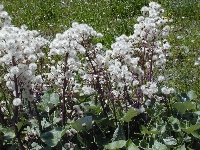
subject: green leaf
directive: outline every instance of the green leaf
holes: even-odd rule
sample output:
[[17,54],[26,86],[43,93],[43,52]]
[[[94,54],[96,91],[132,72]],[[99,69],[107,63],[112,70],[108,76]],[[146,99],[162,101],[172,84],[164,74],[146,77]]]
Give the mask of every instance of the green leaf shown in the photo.
[[197,111],[193,113],[196,113],[194,114],[200,115],[200,111]]
[[16,150],[16,146],[12,145],[14,146],[12,146],[7,150]]
[[82,131],[89,130],[92,128],[92,116],[87,116],[83,117],[75,121],[72,125],[72,127],[78,131]]
[[160,117],[160,115],[164,112],[166,108],[161,105],[155,105],[157,106],[153,108],[155,109],[150,108],[146,108],[146,113],[147,111],[148,115],[151,115],[149,116],[153,118]]
[[191,126],[186,128],[182,128],[182,130],[188,134],[189,134],[195,131],[196,129],[197,131],[200,127],[200,124],[195,124],[197,125],[191,125]]
[[41,140],[49,146],[52,147],[56,146],[59,141],[60,141],[62,136],[65,134],[66,131],[67,130],[60,127],[57,127],[52,130],[48,132],[43,133],[41,136]]
[[49,93],[48,92],[44,93],[44,95],[42,97],[42,101],[46,103],[48,103],[55,104],[55,105],[59,103],[59,95],[56,93]]
[[120,141],[115,141],[106,145],[105,144],[105,148],[110,150],[123,148],[126,144],[126,141],[124,140],[118,140]]
[[105,137],[104,137],[103,133],[98,133],[100,134],[95,135],[94,140],[97,145],[99,148],[103,148],[104,146],[105,145],[109,143],[109,139]]
[[77,138],[80,143],[84,146],[86,146],[86,145],[83,138],[78,134],[77,133]]
[[190,110],[195,109],[195,104],[196,103],[187,101],[185,102],[177,102],[173,104],[173,107],[177,109],[180,113],[184,114],[186,111],[186,110]]
[[163,139],[164,143],[169,146],[176,145],[177,145],[177,140],[175,138],[171,137],[166,137],[168,138]]
[[95,122],[95,123],[99,124],[100,123],[106,119],[107,118],[103,115],[92,115],[93,122],[94,120]]
[[35,149],[38,150],[42,148],[38,143],[34,142],[30,145]]
[[27,120],[23,120],[19,122],[17,126],[18,130],[19,131],[23,126],[28,125],[29,125],[29,122]]
[[126,138],[124,130],[122,125],[120,124],[119,124],[113,135],[113,141],[124,140],[126,140]]
[[56,105],[60,102],[59,97],[60,96],[56,93],[51,93],[50,95],[50,99],[49,103]]
[[179,100],[179,101],[183,102],[188,101],[190,101],[190,99],[186,93],[180,93],[182,94],[177,94],[177,96]]
[[132,118],[136,116],[137,116],[137,112],[133,109],[131,109],[133,108],[129,109],[122,119],[122,121],[128,122],[131,121]]
[[186,150],[185,144],[181,146],[176,149],[177,150]]
[[118,120],[122,119],[122,118],[124,115],[123,111],[121,107],[118,107],[116,111],[116,115]]
[[44,129],[52,125],[51,124],[51,123],[46,120],[46,118],[42,118],[44,119],[41,121],[42,128]]
[[169,116],[169,121],[174,131],[179,132],[181,131],[180,126],[179,128],[180,124],[180,123],[178,119],[173,117],[172,115],[170,118]]
[[152,148],[146,149],[149,150],[168,150],[167,146],[161,143],[156,140],[154,142],[154,146],[153,144]]
[[130,140],[128,140],[126,144],[126,146],[127,150],[139,150],[139,148]]
[[54,117],[53,120],[53,124],[55,124],[61,121],[63,119],[56,117]]
[[190,99],[191,100],[193,100],[197,98],[197,94],[196,96],[195,91],[191,90],[192,91],[189,91],[187,95]]
[[195,131],[191,133],[194,137],[200,139],[200,133],[199,135],[198,131]]
[[141,124],[141,129],[142,129],[141,133],[144,134],[158,134],[158,132],[156,128],[150,131],[148,131],[146,127],[142,125]]
[[5,127],[3,131],[4,135],[4,140],[12,140],[15,136],[15,134],[13,130],[10,130],[6,128]]
[[49,146],[47,146],[45,147],[39,150],[49,150],[53,149]]

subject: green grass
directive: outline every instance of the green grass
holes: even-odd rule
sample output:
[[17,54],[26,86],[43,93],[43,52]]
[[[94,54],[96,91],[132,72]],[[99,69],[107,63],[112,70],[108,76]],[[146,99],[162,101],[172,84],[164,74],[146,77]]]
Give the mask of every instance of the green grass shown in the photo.
[[[40,30],[42,34],[51,38],[55,36],[56,33],[64,31],[70,27],[72,22],[76,21],[80,23],[86,23],[92,26],[96,30],[104,34],[104,38],[100,41],[109,48],[111,44],[117,36],[124,34],[129,35],[133,33],[133,26],[136,21],[137,16],[139,16],[141,7],[148,4],[150,0],[74,0],[71,2],[68,0],[63,0],[63,3],[59,0],[4,0],[1,2],[5,5],[5,9],[12,17],[12,24],[18,26],[25,24],[32,30]],[[165,16],[173,19],[174,21],[170,24],[175,28],[173,28],[169,38],[172,48],[173,57],[170,58],[166,72],[171,75],[168,85],[174,87],[180,92],[186,92],[193,89],[197,92],[198,96],[200,96],[199,88],[200,78],[199,80],[200,66],[194,66],[194,63],[200,55],[200,31],[199,27],[200,23],[200,1],[194,0],[157,0],[165,10]],[[189,49],[188,53],[185,52],[185,48]],[[182,39],[177,39],[178,35],[182,37]]]

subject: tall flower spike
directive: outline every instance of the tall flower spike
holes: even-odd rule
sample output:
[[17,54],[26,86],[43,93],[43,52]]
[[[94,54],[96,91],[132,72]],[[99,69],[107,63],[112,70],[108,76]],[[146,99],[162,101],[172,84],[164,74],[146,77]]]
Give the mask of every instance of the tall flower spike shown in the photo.
[[[31,101],[32,99],[33,101],[33,96],[31,92],[29,91],[33,91],[35,85],[41,84],[41,81],[38,80],[39,77],[35,75],[37,67],[36,61],[40,58],[44,56],[44,54],[42,50],[48,43],[48,41],[41,37],[37,31],[31,31],[27,30],[26,26],[22,26],[21,28],[10,26],[3,26],[0,31],[0,45],[1,49],[0,50],[0,65],[7,69],[7,73],[5,75],[4,79],[6,80],[6,84],[9,89],[16,92],[14,96],[21,94],[22,98],[26,98]],[[17,87],[18,91],[15,91]],[[20,91],[21,89],[22,93]]]

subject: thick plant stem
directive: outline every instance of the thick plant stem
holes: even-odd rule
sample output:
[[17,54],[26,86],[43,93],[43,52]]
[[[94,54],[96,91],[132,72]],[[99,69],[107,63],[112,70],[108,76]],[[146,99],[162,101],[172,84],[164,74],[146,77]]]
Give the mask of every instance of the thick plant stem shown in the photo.
[[[65,101],[66,93],[67,82],[66,79],[67,79],[65,76],[63,86],[62,101],[62,126],[65,126],[65,122],[66,112],[66,99]],[[65,57],[65,62],[64,73],[67,71],[68,67],[67,67],[68,53],[67,53]]]
[[66,82],[66,78],[64,81],[63,93],[63,97],[62,108],[62,126],[65,126],[65,119],[66,113],[66,109],[65,104],[66,106],[65,96]]
[[104,98],[104,91],[102,89],[98,75],[98,70],[97,72],[92,62],[92,59],[86,51],[86,57],[88,58],[93,70],[95,75],[97,75],[96,81],[97,80],[95,84],[96,86],[97,91],[100,97],[99,98],[101,106],[103,110],[105,116],[108,118],[108,115],[106,109],[104,105],[105,105]]
[[38,122],[40,132],[42,133],[43,132],[41,123],[41,119],[38,111],[36,103],[33,101],[34,109],[35,109]]
[[104,103],[105,105],[104,100],[104,93],[101,87],[100,80],[99,82],[99,77],[97,77],[96,87],[99,95],[100,95],[100,102],[105,116],[108,118],[108,115],[105,108]]
[[31,118],[33,115],[33,113],[31,109],[31,105],[30,101],[28,101],[28,105],[29,115]]
[[[18,130],[18,112],[19,106],[14,106],[14,123],[15,135],[18,141],[20,149],[22,150],[26,150],[25,149],[22,142],[20,138],[20,132]],[[19,98],[20,96],[18,87],[18,83],[16,75],[14,75],[15,90],[16,94],[16,98]],[[13,65],[16,66],[15,58],[13,56],[12,61]]]
[[19,144],[19,146],[21,150],[25,150],[25,149],[22,142],[20,138],[20,133],[19,133],[17,125],[18,121],[18,106],[14,106],[14,124],[15,134]]
[[152,81],[153,67],[153,49],[152,52],[150,60],[150,65],[149,78],[150,83]]
[[[22,142],[20,138],[20,133],[19,133],[17,125],[18,125],[18,106],[14,106],[14,124],[15,134],[19,144],[19,146],[21,150],[25,150],[25,149]],[[17,79],[16,75],[14,75],[14,81],[15,85],[16,97],[19,98],[18,88]]]
[[113,112],[116,125],[117,127],[117,119],[115,106],[114,101],[113,99],[111,102],[113,106]]

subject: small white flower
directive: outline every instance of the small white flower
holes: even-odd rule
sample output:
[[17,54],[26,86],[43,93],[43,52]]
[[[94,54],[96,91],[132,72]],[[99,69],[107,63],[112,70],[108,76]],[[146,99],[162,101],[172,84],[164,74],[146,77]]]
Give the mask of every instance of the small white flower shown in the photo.
[[67,78],[71,78],[73,75],[74,74],[70,71],[66,71],[65,74],[66,79]]
[[199,65],[199,61],[195,61],[194,65],[196,66]]
[[134,80],[132,84],[134,86],[138,85],[139,83],[139,81],[138,80]]
[[147,100],[146,100],[145,104],[147,107],[150,106],[151,102],[151,100],[149,99]]
[[42,77],[41,75],[37,75],[35,78],[35,82],[38,84],[41,84],[43,82]]
[[170,94],[171,89],[170,91],[170,89],[166,87],[162,87],[161,90],[162,93],[166,95]]
[[20,106],[22,103],[20,98],[15,98],[13,101],[13,105],[16,106]]
[[87,86],[83,86],[82,89],[84,94],[87,95],[93,94],[95,91],[93,88]]
[[98,32],[96,36],[100,38],[104,37],[103,36],[103,34],[99,33]]
[[35,62],[37,59],[36,55],[33,54],[29,56],[28,59],[30,62]]
[[160,82],[164,81],[165,77],[163,76],[158,76],[158,82]]
[[37,68],[37,64],[35,63],[30,63],[29,65],[29,69],[33,71],[35,71]]

